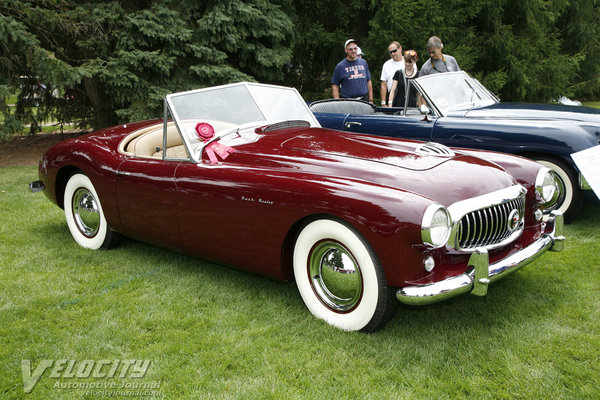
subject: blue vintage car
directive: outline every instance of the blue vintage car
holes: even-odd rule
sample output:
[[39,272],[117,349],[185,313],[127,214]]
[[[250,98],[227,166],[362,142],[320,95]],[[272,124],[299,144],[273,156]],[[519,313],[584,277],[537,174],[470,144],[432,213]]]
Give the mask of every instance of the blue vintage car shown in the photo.
[[347,99],[333,99],[314,102],[309,106],[323,127],[353,132],[414,139],[441,143],[449,146],[491,150],[519,155],[533,159],[555,171],[564,186],[564,196],[555,207],[564,213],[567,220],[571,220],[579,211],[583,202],[582,186],[585,187],[580,173],[570,155],[600,144],[600,110],[583,107],[542,104],[500,103],[499,99],[479,82],[463,71],[421,77],[409,82],[416,90],[407,90],[404,108],[378,108],[364,101]]

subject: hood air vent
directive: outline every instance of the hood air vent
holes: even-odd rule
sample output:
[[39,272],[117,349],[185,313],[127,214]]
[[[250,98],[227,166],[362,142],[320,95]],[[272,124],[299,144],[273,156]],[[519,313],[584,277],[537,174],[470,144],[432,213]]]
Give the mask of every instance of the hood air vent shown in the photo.
[[431,156],[431,155],[443,157],[452,157],[456,155],[451,149],[444,145],[438,143],[432,142],[426,142],[416,149],[416,153],[420,155],[427,156]]
[[256,133],[266,133],[275,131],[283,129],[296,128],[310,128],[310,123],[306,121],[302,120],[287,120],[289,121],[284,121],[272,124],[256,129]]

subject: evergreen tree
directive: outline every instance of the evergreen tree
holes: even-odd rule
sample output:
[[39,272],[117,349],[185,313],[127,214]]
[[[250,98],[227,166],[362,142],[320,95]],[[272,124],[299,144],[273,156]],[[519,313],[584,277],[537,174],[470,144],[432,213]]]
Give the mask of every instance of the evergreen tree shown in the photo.
[[563,40],[560,55],[557,59],[561,61],[575,54],[581,54],[583,58],[579,64],[579,68],[574,75],[575,81],[568,94],[579,98],[600,99],[600,39],[600,0],[579,0],[568,2],[565,10],[559,18],[557,24],[561,32]]
[[478,35],[485,38],[481,50],[483,55],[475,65],[475,71],[482,76],[483,82],[499,93],[502,99],[512,101],[549,101],[569,92],[569,88],[575,83],[575,73],[583,56],[579,53],[571,53],[567,58],[561,52],[562,38],[556,26],[556,21],[565,9],[566,3],[562,1],[524,0],[505,0],[487,3],[478,17]]
[[[96,127],[110,126],[116,122],[161,116],[163,96],[169,92],[243,80],[256,80],[266,82],[282,82],[284,64],[291,58],[290,45],[293,27],[291,21],[280,7],[264,0],[168,1],[117,1],[85,2],[73,0],[33,1],[4,0],[0,6],[0,60],[7,83],[15,87],[19,85],[19,76],[31,77],[62,96],[67,95],[63,102],[70,101],[83,119]],[[17,117],[23,120],[32,120],[25,107],[19,107]],[[43,104],[57,110],[56,105],[48,101]]]
[[[310,100],[330,96],[330,78],[335,65],[345,56],[341,45],[350,37],[356,39],[364,52],[372,74],[374,88],[378,87],[381,67],[388,58],[387,45],[394,40],[419,52],[421,66],[428,58],[424,44],[431,35],[440,36],[446,46],[443,51],[456,57],[461,67],[475,76],[505,101],[547,101],[563,95],[596,98],[600,95],[600,0],[588,0],[381,0],[366,2],[359,0],[308,0],[300,2],[289,0],[108,0],[91,2],[83,0],[0,0],[0,111],[5,115],[0,134],[19,130],[25,122],[36,132],[44,119],[75,120],[86,126],[103,127],[119,122],[161,116],[163,96],[170,92],[244,80],[251,80],[295,86]],[[5,101],[5,95],[18,89],[20,94],[16,113],[10,113]],[[34,113],[27,104],[33,100],[41,104]]]
[[370,52],[366,47],[366,39],[368,34],[369,22],[372,16],[367,3],[361,0],[309,0],[300,2],[289,2],[285,8],[295,24],[295,32],[292,56],[286,72],[286,84],[293,86],[301,90],[305,97],[312,100],[331,97],[330,82],[334,67],[345,56],[343,45],[348,38],[355,38],[365,53],[370,67],[371,63]]

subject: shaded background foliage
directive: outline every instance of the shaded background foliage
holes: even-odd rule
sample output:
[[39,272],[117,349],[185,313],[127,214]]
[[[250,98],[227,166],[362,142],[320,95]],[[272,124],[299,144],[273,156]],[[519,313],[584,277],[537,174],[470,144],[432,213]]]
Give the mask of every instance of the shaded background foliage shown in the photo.
[[[454,55],[463,69],[473,74],[505,101],[527,101],[546,102],[563,95],[583,99],[600,98],[600,0],[385,0],[366,2],[359,0],[246,0],[166,0],[102,1],[62,0],[0,0],[0,109],[3,119],[0,136],[19,130],[26,122],[35,133],[43,120],[76,121],[82,126],[103,127],[125,121],[161,116],[163,96],[169,92],[243,80],[251,80],[297,87],[307,100],[330,97],[329,81],[335,64],[344,57],[343,42],[350,37],[355,38],[366,55],[376,88],[382,64],[388,59],[387,46],[393,40],[399,40],[405,49],[414,48],[420,55],[419,65],[426,61],[425,44],[430,35],[439,35],[445,43],[445,52]],[[19,92],[17,107],[11,113],[4,99],[9,93]],[[40,106],[34,111],[28,106],[33,98]]]

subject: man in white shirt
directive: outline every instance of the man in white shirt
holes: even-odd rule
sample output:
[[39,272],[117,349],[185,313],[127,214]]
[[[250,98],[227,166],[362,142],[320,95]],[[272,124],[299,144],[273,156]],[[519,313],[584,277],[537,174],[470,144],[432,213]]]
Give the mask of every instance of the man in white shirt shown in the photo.
[[381,87],[380,91],[381,99],[381,105],[384,106],[386,105],[393,81],[392,79],[396,71],[400,69],[404,69],[404,61],[402,51],[402,47],[399,42],[395,41],[388,45],[388,51],[390,55],[390,59],[385,62],[382,68],[381,79]]

